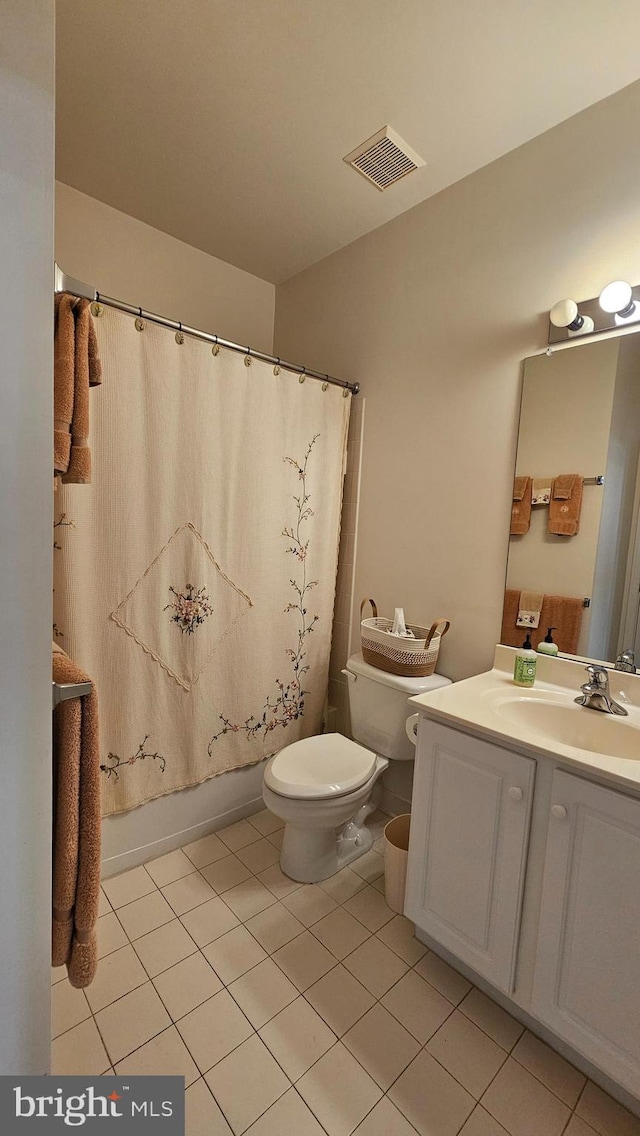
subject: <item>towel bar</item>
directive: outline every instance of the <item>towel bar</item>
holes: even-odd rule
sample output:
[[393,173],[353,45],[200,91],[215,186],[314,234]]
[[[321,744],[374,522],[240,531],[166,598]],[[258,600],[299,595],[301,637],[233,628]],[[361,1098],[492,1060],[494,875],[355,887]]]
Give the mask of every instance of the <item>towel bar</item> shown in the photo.
[[91,682],[60,684],[52,681],[52,708],[54,709],[62,701],[72,698],[84,696],[91,692],[92,686]]

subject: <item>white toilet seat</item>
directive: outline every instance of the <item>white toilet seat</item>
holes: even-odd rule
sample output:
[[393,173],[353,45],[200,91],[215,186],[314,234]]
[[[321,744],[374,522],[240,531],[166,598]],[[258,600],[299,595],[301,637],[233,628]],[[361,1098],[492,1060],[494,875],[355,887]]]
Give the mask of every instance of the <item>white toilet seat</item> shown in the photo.
[[365,784],[372,776],[376,767],[376,754],[338,733],[319,735],[300,740],[285,747],[268,762],[264,774],[264,783],[273,792],[292,799],[329,799],[351,793]]

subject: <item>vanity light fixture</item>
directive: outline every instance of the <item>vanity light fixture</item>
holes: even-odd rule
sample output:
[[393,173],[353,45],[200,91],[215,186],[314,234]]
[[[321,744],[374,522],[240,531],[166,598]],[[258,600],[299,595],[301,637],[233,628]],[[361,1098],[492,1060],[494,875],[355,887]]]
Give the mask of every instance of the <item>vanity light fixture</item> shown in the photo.
[[602,310],[610,315],[614,315],[616,324],[626,322],[627,320],[640,318],[640,314],[632,297],[632,288],[627,282],[618,280],[608,283],[599,295],[599,304]]
[[594,322],[591,317],[580,314],[577,303],[571,299],[566,299],[557,302],[551,309],[549,314],[550,322],[554,327],[566,329],[568,336],[588,334],[594,330]]
[[552,350],[555,345],[574,339],[587,338],[594,334],[611,333],[629,326],[640,325],[640,286],[634,286],[622,280],[615,280],[608,283],[602,290],[599,297],[586,300],[576,301],[570,298],[563,299],[554,304],[549,313],[548,345]]

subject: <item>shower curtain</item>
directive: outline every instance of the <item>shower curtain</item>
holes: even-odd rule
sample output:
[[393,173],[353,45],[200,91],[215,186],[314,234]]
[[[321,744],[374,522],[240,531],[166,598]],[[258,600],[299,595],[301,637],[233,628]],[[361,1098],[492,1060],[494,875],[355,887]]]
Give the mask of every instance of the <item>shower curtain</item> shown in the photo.
[[95,321],[104,381],[91,395],[92,485],[62,485],[54,497],[54,638],[95,681],[101,706],[101,768],[104,815],[123,811],[165,794],[268,757],[289,742],[319,732],[326,692],[337,561],[343,473],[350,403],[341,388],[310,380],[242,355],[105,307]]

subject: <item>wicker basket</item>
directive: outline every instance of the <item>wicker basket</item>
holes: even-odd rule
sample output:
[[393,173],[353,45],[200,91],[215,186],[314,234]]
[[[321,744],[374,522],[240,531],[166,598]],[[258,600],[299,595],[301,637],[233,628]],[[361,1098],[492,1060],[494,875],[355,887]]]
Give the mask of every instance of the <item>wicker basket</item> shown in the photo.
[[[405,677],[427,677],[434,673],[438,657],[441,640],[450,627],[449,621],[443,618],[437,619],[429,628],[408,624],[415,637],[411,639],[390,634],[394,621],[378,616],[375,600],[364,598],[361,603],[361,646],[364,660],[371,665],[389,673]],[[367,603],[371,605],[373,618],[362,619],[363,611]]]

